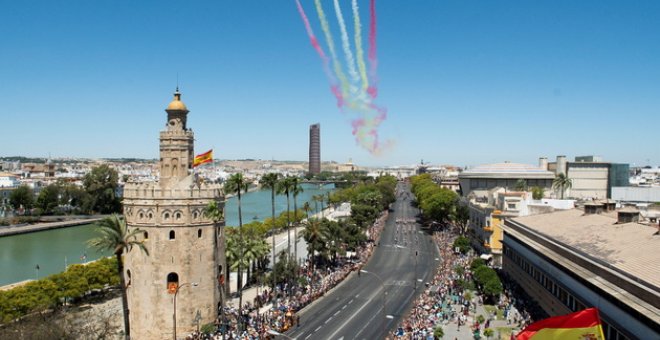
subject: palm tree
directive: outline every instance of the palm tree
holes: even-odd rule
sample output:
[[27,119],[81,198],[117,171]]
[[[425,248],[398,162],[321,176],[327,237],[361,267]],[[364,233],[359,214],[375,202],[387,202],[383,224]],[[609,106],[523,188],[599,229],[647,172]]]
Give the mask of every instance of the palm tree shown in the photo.
[[235,174],[231,175],[225,184],[225,192],[237,194],[239,224],[238,232],[239,236],[239,253],[241,258],[238,262],[238,285],[237,289],[239,293],[239,309],[238,328],[241,329],[242,302],[242,266],[244,251],[244,247],[242,227],[241,194],[249,189],[249,183],[240,172]]
[[142,241],[137,241],[136,235],[141,234],[143,231],[138,228],[129,231],[125,221],[121,220],[116,214],[100,221],[98,231],[101,235],[88,241],[88,245],[101,251],[112,250],[117,260],[117,267],[120,278],[120,288],[122,296],[122,302],[125,333],[125,339],[130,339],[129,311],[127,298],[122,256],[124,252],[128,253],[135,245],[148,256],[149,254]]
[[562,200],[564,198],[564,194],[566,189],[570,189],[572,186],[572,179],[568,178],[564,173],[559,173],[553,181],[552,186],[552,188],[556,190],[560,190],[561,195],[560,196]]
[[315,262],[314,255],[315,252],[322,253],[325,249],[325,245],[331,238],[329,231],[326,224],[319,220],[313,219],[315,220],[308,220],[305,228],[302,232],[302,236],[307,244],[307,248],[309,257],[312,264],[312,272],[315,268],[314,266]]
[[292,186],[291,176],[286,176],[285,178],[281,179],[278,183],[277,193],[286,195],[287,199],[287,227],[288,241],[287,252],[290,257],[291,251],[291,246],[290,223],[291,225],[290,218],[290,197]]
[[301,185],[299,177],[292,177],[291,180],[292,187],[291,190],[293,195],[294,201],[294,209],[295,213],[294,222],[295,223],[294,230],[294,257],[296,261],[298,261],[297,252],[298,237],[297,234],[298,221],[300,220],[298,215],[297,202],[297,196],[304,191]]
[[[214,245],[217,252],[220,249],[219,240],[224,240],[224,229],[220,228],[219,223],[224,220],[224,214],[223,209],[220,208],[217,201],[211,201],[204,210],[204,215],[210,219],[214,222],[215,234]],[[225,275],[225,279],[224,282],[229,282],[229,276],[230,272],[227,268],[226,258],[225,254],[219,253],[220,261],[223,265],[224,274],[219,272],[218,275]],[[230,285],[226,283],[224,290],[221,288],[222,302],[224,307],[224,293],[230,294]]]
[[[273,269],[275,266],[276,257],[275,250],[275,195],[277,188],[277,184],[279,180],[279,173],[268,173],[261,177],[260,184],[265,188],[271,190],[271,197],[272,229],[272,256],[273,260],[272,267]],[[276,280],[275,277],[275,271],[272,272],[274,276],[272,281],[273,283],[272,289],[273,287],[274,289]]]
[[309,212],[312,210],[310,205],[309,202],[305,202],[303,205],[303,210],[304,210],[306,215],[305,218],[308,219],[309,219]]

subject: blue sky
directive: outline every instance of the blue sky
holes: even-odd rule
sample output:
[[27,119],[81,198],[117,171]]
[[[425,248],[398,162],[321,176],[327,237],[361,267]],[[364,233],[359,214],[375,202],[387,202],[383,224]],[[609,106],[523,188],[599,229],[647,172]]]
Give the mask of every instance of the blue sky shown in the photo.
[[[0,52],[0,92],[2,96],[0,156],[107,157],[157,158],[159,132],[165,125],[165,111],[177,81],[190,112],[189,125],[195,132],[198,153],[214,147],[216,158],[243,159],[307,160],[309,124],[321,123],[322,159],[343,162],[351,158],[358,165],[391,165],[427,162],[462,166],[504,161],[536,163],[539,156],[601,155],[605,160],[640,165],[660,163],[657,131],[660,121],[660,1],[377,1],[379,104],[388,108],[388,117],[379,129],[380,137],[394,139],[395,147],[377,158],[355,144],[348,116],[338,110],[320,61],[311,46],[293,0],[249,1],[12,1],[4,4],[0,22],[3,40]],[[301,0],[321,45],[327,50],[312,0]],[[331,0],[323,4],[338,45],[339,34]],[[359,0],[365,45],[368,28],[368,0]],[[341,0],[343,12],[351,32],[350,1]]]

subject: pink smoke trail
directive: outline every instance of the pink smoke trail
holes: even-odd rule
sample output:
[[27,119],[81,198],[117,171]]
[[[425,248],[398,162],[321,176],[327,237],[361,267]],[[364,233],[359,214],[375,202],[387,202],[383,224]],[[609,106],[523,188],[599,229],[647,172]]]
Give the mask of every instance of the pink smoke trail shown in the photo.
[[370,20],[369,43],[369,48],[368,57],[370,65],[369,78],[370,76],[370,85],[367,91],[372,98],[375,99],[378,93],[376,76],[377,72],[377,65],[378,63],[376,49],[376,24],[377,20],[375,8],[375,0],[370,0]]
[[344,104],[344,99],[337,85],[337,81],[330,70],[329,65],[329,60],[328,58],[319,44],[317,39],[314,34],[308,19],[301,4],[300,4],[299,0],[296,0],[297,7],[305,26],[305,28],[310,39],[312,45],[321,59],[323,64],[323,69],[331,84],[331,91],[337,99],[337,105],[341,108]]

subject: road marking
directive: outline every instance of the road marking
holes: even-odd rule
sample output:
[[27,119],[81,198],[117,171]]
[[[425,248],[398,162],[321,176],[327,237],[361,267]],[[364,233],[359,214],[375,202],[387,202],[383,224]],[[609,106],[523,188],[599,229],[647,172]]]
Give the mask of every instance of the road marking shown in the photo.
[[[374,296],[376,296],[380,293],[380,289],[377,290],[369,297],[362,306],[349,317],[347,318],[345,322],[340,325],[331,335],[326,338],[330,339],[333,339],[347,324],[353,320],[356,315],[360,313],[362,309],[368,305],[370,303]],[[380,314],[380,307],[378,311],[376,314]],[[351,302],[353,301],[352,299]]]
[[313,334],[309,334],[306,338],[305,336],[305,340],[309,339],[312,335]]
[[341,312],[339,310],[335,312],[333,316],[335,316]]
[[344,305],[342,308],[342,310],[346,308],[347,306],[348,305]]
[[333,317],[331,317],[325,321],[324,324],[326,324],[331,321]]
[[317,327],[314,331],[315,332],[319,331],[322,327],[323,326],[321,326]]
[[350,304],[355,300],[352,299],[347,303]]

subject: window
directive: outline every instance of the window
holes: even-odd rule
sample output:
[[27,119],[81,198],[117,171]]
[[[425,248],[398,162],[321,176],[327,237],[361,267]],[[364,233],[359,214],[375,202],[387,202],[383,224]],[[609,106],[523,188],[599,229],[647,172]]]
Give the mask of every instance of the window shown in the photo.
[[202,236],[202,229],[198,229],[197,236],[198,234],[198,238],[201,238]]
[[167,212],[162,216],[164,216],[164,220],[168,220],[170,218],[170,214]]
[[196,211],[194,212],[193,213],[193,219],[197,219],[198,217],[198,212]]
[[175,294],[178,287],[179,278],[177,273],[172,272],[167,275],[167,289],[168,293],[173,294]]
[[149,238],[148,236],[148,232],[146,231],[144,231],[143,234],[145,240]]
[[174,240],[175,238],[175,231],[173,230],[171,230],[169,234],[169,238],[170,240]]
[[182,215],[181,212],[176,212],[175,215],[175,219],[177,220],[181,219]]

